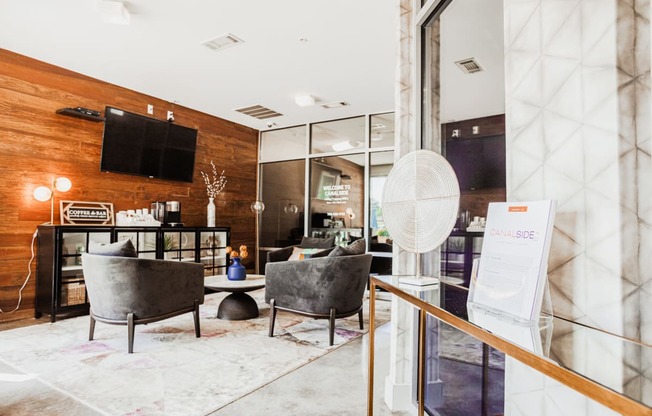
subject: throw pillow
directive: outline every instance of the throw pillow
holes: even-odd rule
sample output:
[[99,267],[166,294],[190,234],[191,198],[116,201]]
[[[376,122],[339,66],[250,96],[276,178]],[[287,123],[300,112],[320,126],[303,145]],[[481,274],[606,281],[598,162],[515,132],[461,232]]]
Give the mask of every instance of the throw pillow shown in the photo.
[[306,259],[311,258],[316,254],[324,250],[325,249],[313,248],[306,248],[294,247],[293,252],[288,259],[288,261],[295,260],[302,260]]
[[330,252],[328,256],[332,257],[363,254],[366,252],[366,245],[365,240],[366,239],[362,238],[355,241],[346,247],[338,246]]
[[125,240],[110,244],[104,244],[93,241],[89,241],[89,247],[88,252],[92,254],[108,256],[133,257],[139,257],[130,239]]
[[333,247],[335,238],[334,236],[328,238],[324,238],[308,237],[304,236],[299,246],[301,248],[319,248],[324,249]]

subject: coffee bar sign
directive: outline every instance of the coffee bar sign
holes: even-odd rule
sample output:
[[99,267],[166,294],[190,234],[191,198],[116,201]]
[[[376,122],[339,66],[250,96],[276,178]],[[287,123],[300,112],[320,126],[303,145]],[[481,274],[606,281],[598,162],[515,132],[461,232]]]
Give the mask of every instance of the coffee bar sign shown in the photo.
[[69,201],[61,201],[60,206],[60,217],[62,225],[114,225],[113,203],[97,202]]

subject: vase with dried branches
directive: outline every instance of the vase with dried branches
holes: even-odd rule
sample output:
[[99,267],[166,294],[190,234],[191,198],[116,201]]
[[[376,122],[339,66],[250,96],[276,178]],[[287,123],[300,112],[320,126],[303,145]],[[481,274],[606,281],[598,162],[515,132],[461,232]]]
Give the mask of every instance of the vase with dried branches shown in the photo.
[[215,165],[212,160],[210,163],[212,168],[212,178],[204,172],[200,171],[203,178],[206,184],[207,194],[209,198],[209,202],[207,208],[207,227],[215,227],[216,211],[214,200],[223,190],[227,182],[224,171],[218,176]]

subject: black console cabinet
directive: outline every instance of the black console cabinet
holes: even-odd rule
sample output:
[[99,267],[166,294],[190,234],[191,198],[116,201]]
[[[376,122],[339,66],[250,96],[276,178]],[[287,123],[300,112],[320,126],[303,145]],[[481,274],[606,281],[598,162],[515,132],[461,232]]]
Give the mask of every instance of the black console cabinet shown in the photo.
[[81,255],[88,250],[89,242],[110,243],[131,238],[140,258],[161,259],[196,262],[204,264],[205,275],[225,274],[228,260],[225,249],[230,243],[230,227],[201,227],[197,228],[175,227],[120,227],[38,226],[38,259],[35,306],[35,315],[37,319],[44,313],[50,315],[51,322],[55,322],[57,316],[75,316],[88,314],[89,308],[81,262]]

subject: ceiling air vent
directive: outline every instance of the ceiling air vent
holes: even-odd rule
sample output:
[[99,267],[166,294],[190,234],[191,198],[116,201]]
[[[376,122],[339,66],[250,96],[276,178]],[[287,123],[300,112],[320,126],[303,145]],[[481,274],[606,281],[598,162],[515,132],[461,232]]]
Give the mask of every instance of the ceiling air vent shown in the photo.
[[462,60],[455,62],[455,63],[464,73],[471,74],[483,71],[483,69],[475,59],[476,58],[470,58]]
[[219,51],[227,48],[244,42],[245,41],[230,33],[228,33],[215,38],[201,43],[208,48],[214,51]]
[[252,106],[246,107],[234,110],[241,113],[261,120],[276,117],[284,115],[275,111],[260,105],[254,105]]
[[347,102],[343,101],[336,101],[338,102],[334,102],[323,104],[322,103],[322,107],[328,109],[336,108],[350,105]]

